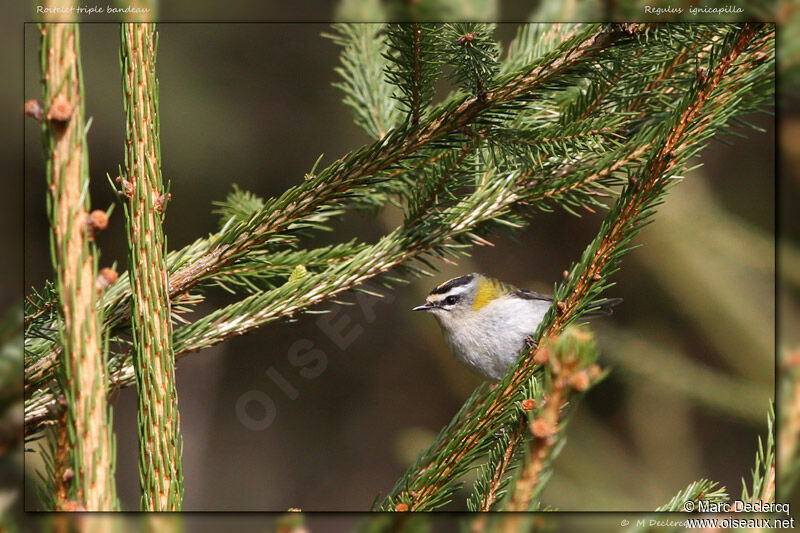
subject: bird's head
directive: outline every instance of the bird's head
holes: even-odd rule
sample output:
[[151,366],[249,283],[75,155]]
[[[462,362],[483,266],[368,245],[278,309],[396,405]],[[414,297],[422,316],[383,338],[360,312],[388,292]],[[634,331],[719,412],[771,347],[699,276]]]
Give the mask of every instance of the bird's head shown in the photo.
[[433,314],[444,327],[468,318],[492,301],[506,293],[508,289],[501,283],[476,272],[448,280],[432,290],[427,297],[425,303],[412,309],[416,311],[427,311]]

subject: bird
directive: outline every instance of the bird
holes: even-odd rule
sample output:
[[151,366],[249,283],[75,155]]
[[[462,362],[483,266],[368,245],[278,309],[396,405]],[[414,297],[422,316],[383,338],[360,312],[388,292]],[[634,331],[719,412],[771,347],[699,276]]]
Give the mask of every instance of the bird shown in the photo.
[[[553,297],[517,287],[479,273],[471,273],[448,280],[431,290],[423,305],[415,307],[411,311],[425,311],[433,315],[441,327],[445,341],[453,355],[470,370],[488,380],[499,381],[517,360],[528,339],[533,336],[552,304]],[[619,298],[596,300],[588,315],[610,315],[613,307],[623,301]]]

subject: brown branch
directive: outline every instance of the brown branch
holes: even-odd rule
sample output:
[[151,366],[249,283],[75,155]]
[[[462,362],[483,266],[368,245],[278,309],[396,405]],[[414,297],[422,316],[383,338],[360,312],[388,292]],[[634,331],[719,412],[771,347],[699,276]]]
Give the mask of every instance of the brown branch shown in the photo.
[[161,174],[160,144],[157,112],[155,66],[155,32],[152,24],[127,23],[123,27],[122,51],[125,100],[128,111],[126,172],[132,193],[128,199],[128,228],[130,235],[131,274],[129,278],[133,295],[133,330],[139,417],[139,470],[142,483],[142,511],[180,511],[183,497],[181,458],[182,442],[179,427],[179,415],[175,380],[170,298],[169,293],[162,216],[166,199]]
[[[49,191],[51,196],[51,224],[57,285],[64,324],[64,343],[61,360],[64,369],[60,384],[67,400],[67,415],[59,433],[69,435],[69,443],[58,437],[55,467],[64,469],[53,474],[62,480],[56,483],[57,488],[70,484],[74,489],[68,492],[78,498],[78,504],[88,510],[111,510],[115,505],[112,474],[113,451],[107,421],[107,379],[101,345],[96,305],[94,257],[88,225],[88,169],[80,71],[77,27],[71,24],[45,24],[42,36],[47,115],[45,133],[47,150]],[[69,445],[68,459],[64,459],[61,447]],[[67,501],[58,501],[57,507],[69,506]],[[68,491],[59,489],[57,496]]]
[[684,135],[689,127],[693,126],[713,90],[717,87],[735,59],[739,56],[758,30],[757,25],[748,24],[739,36],[736,43],[729,53],[723,57],[715,69],[713,78],[699,91],[697,95],[684,111],[682,115],[653,159],[645,174],[645,178],[637,183],[639,188],[631,202],[626,203],[617,218],[615,224],[603,238],[593,261],[586,273],[580,276],[577,286],[564,303],[563,311],[550,330],[559,327],[560,323],[565,323],[577,309],[592,284],[594,274],[602,271],[608,262],[610,253],[624,235],[628,225],[637,217],[643,205],[644,198],[657,187],[663,187],[666,174],[675,166],[674,155],[679,144],[684,141]]
[[[722,59],[715,69],[714,80],[701,90],[693,103],[687,107],[682,116],[651,164],[647,174],[650,178],[642,182],[642,191],[621,212],[614,227],[604,237],[592,263],[579,278],[577,286],[560,308],[562,312],[553,324],[543,335],[560,330],[579,307],[596,276],[605,269],[611,251],[622,238],[625,226],[635,219],[641,208],[642,199],[646,197],[648,192],[658,186],[662,186],[664,177],[674,165],[673,151],[682,137],[687,126],[697,117],[712,91],[716,88],[732,64],[752,39],[757,31],[756,25],[748,25],[740,35],[730,53]],[[541,461],[534,460],[521,479],[522,487],[520,498],[515,493],[515,499],[523,503],[529,494],[530,487],[534,486],[538,476]],[[547,439],[533,439],[531,452],[534,458],[544,458],[548,449]],[[554,408],[544,420],[550,424],[557,413],[558,408]],[[521,506],[512,499],[509,510],[522,510]]]

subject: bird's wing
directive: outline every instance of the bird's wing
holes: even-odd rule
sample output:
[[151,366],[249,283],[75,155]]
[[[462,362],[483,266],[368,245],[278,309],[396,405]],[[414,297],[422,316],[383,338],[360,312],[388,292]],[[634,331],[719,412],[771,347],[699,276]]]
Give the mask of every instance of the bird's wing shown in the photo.
[[519,298],[530,300],[540,300],[552,302],[553,301],[553,297],[525,289],[518,289],[512,293]]
[[[584,316],[591,317],[605,315],[611,315],[613,312],[613,307],[622,303],[623,298],[605,298],[590,302],[591,308]],[[518,289],[511,293],[520,298],[531,300],[536,300],[552,302],[554,297],[525,289]]]

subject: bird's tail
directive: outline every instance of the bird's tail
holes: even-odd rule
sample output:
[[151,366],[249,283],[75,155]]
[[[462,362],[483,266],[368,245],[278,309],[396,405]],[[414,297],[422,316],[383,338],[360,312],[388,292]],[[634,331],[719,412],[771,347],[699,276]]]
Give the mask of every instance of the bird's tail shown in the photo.
[[584,316],[588,317],[599,316],[604,316],[611,315],[615,306],[623,302],[623,298],[608,298],[606,299],[602,299],[591,302],[589,309]]

